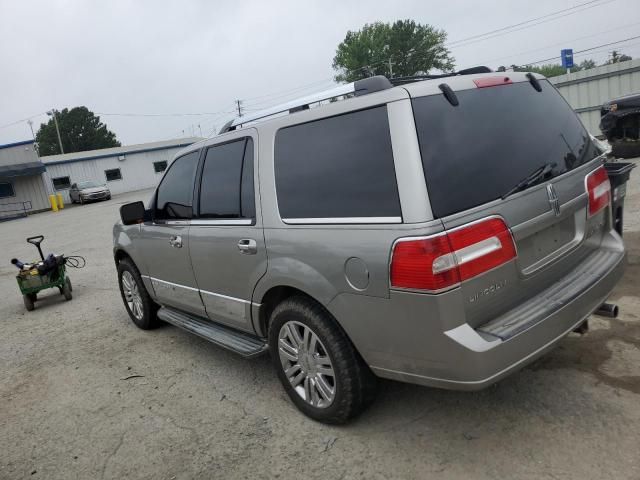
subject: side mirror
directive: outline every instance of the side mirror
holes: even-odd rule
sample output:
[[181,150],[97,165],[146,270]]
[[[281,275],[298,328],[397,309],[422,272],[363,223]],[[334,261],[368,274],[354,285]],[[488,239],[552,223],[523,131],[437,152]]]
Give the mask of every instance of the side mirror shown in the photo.
[[143,223],[145,215],[145,209],[144,204],[141,200],[136,202],[130,203],[120,206],[120,216],[122,221],[124,225],[130,225],[134,224]]

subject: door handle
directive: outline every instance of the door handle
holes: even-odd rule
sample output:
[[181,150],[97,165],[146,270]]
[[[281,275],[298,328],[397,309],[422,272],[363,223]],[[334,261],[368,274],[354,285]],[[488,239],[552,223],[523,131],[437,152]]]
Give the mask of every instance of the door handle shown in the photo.
[[182,248],[182,240],[181,236],[177,235],[179,236],[171,236],[169,240],[169,243],[172,247],[177,248]]
[[242,239],[238,241],[237,246],[241,253],[246,254],[257,254],[257,244],[255,240],[251,239]]

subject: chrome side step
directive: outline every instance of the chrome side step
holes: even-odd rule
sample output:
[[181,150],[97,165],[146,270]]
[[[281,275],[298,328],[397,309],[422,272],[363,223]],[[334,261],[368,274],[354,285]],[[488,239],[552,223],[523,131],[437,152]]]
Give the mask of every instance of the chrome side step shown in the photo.
[[159,319],[199,336],[217,345],[232,351],[244,357],[250,358],[263,354],[268,350],[268,345],[266,341],[256,336],[230,328],[196,316],[166,307],[163,307],[158,310],[157,315]]

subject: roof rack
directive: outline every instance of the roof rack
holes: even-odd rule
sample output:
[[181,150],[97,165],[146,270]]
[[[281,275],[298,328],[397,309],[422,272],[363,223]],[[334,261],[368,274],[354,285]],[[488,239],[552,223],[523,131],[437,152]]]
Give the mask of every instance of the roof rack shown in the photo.
[[300,98],[260,111],[238,117],[230,121],[221,128],[219,134],[234,130],[241,125],[281,113],[287,112],[292,113],[299,111],[308,109],[310,104],[332,99],[340,96],[349,95],[360,96],[391,88],[394,86],[385,76],[374,76],[319,92]]
[[391,88],[395,86],[426,80],[462,75],[482,73],[492,73],[491,69],[485,66],[478,66],[450,73],[434,75],[424,75],[394,78],[390,79],[381,75],[370,77],[306,96],[247,115],[240,116],[228,122],[220,129],[219,134],[234,130],[239,126],[284,112],[293,113],[308,109],[311,104],[346,95],[360,96]]
[[418,75],[414,76],[398,77],[390,79],[391,84],[395,86],[402,85],[419,81],[443,78],[462,75],[466,75],[484,73],[492,73],[493,70],[485,66],[476,66],[455,72],[432,75]]

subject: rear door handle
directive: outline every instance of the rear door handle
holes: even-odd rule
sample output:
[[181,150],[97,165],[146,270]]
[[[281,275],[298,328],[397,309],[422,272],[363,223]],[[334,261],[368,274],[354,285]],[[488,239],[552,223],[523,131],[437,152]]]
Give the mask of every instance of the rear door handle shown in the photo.
[[242,239],[238,241],[237,246],[241,253],[246,254],[257,254],[257,242],[252,239]]
[[169,243],[172,247],[177,248],[182,248],[182,240],[181,236],[177,235],[179,236],[171,236],[169,240]]

